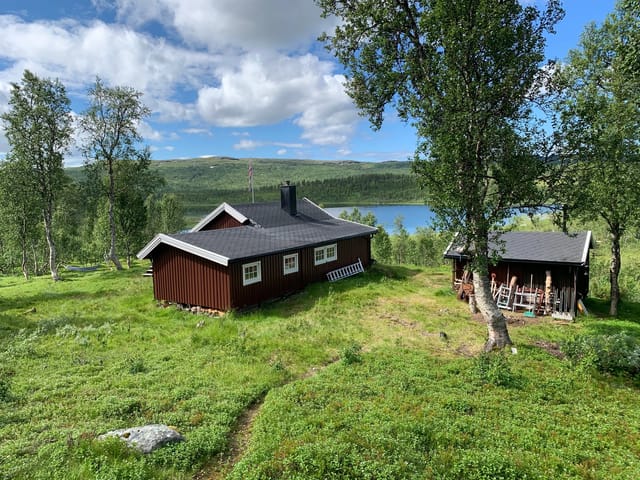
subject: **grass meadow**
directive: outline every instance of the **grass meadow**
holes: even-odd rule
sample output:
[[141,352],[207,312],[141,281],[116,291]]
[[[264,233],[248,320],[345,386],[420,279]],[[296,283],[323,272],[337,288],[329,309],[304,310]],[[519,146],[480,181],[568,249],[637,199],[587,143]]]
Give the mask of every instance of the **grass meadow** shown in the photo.
[[[480,354],[487,328],[451,293],[449,270],[377,265],[365,274],[333,284],[314,284],[301,293],[256,309],[213,318],[161,307],[153,300],[151,279],[141,276],[147,265],[139,264],[127,271],[66,272],[61,282],[53,283],[47,278],[0,277],[0,479],[452,479],[640,479],[640,423],[639,384],[635,377],[598,373],[590,362],[570,362],[560,354],[563,343],[577,336],[622,333],[640,340],[639,307],[626,301],[620,318],[581,317],[574,323],[542,318],[513,317],[509,328],[518,353]],[[158,422],[176,427],[187,439],[143,457],[115,440],[97,441],[96,436],[109,430]],[[607,311],[601,300],[586,304],[596,313]]]

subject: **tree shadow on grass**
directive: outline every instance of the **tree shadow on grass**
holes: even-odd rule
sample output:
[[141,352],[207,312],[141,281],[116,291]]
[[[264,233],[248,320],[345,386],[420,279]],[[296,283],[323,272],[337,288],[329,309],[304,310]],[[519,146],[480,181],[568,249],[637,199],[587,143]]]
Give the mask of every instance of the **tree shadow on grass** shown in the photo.
[[[145,268],[137,266],[130,269],[121,271],[102,269],[89,272],[63,272],[60,282],[47,281],[51,282],[50,286],[44,283],[44,288],[38,286],[38,293],[32,293],[34,289],[29,290],[29,294],[13,294],[19,289],[15,288],[22,284],[18,281],[8,282],[1,286],[7,287],[11,285],[14,289],[11,295],[4,291],[0,291],[0,313],[12,310],[21,313],[31,311],[34,307],[40,310],[47,307],[76,300],[94,299],[98,301],[112,295],[122,296],[126,294],[120,281],[143,274]],[[104,287],[97,289],[84,288],[89,284],[95,282],[100,282]],[[44,280],[46,276],[36,277],[38,281]],[[31,280],[25,281],[24,285],[28,286]]]
[[404,280],[413,277],[423,272],[422,270],[404,265],[389,265],[385,264],[376,263],[367,271],[372,281],[379,282],[386,278]]
[[625,301],[621,301],[618,306],[618,317],[613,317],[609,316],[609,308],[610,304],[608,300],[592,298],[588,300],[587,305],[591,321],[585,322],[585,328],[590,333],[602,335],[611,335],[625,332],[640,339],[640,303]]
[[0,298],[0,313],[6,313],[7,310],[15,310],[18,314],[26,315],[30,313],[35,313],[38,309],[42,309],[54,304],[62,302],[66,303],[75,300],[82,300],[86,299],[97,298],[105,293],[104,291],[99,294],[80,291],[71,290],[63,292],[45,292],[34,295],[25,295],[8,299],[9,300]]

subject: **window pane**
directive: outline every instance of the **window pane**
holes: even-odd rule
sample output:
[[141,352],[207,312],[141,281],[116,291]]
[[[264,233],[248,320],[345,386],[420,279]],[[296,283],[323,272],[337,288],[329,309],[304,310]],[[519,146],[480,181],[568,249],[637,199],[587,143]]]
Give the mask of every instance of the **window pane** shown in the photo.
[[261,282],[260,262],[251,263],[243,265],[243,285],[248,285],[254,283]]
[[252,279],[257,277],[257,267],[255,266],[250,266],[245,268],[245,279]]
[[293,255],[283,256],[284,260],[283,265],[285,275],[291,273],[298,272],[298,254],[291,254]]

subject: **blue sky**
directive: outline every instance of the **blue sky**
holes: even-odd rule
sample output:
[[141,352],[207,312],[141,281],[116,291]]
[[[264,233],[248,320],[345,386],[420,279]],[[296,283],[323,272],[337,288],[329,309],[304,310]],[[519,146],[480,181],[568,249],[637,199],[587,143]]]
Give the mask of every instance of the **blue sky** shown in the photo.
[[[381,131],[373,132],[365,119],[360,117],[343,90],[341,67],[315,40],[321,32],[332,28],[332,22],[321,18],[313,0],[2,0],[0,7],[0,112],[6,111],[11,82],[19,82],[25,68],[41,76],[60,79],[67,88],[75,112],[80,114],[85,107],[86,93],[98,75],[108,85],[127,85],[144,93],[143,102],[154,112],[139,128],[155,159],[193,158],[214,155],[238,157],[299,158],[331,160],[347,159],[363,161],[406,160],[417,145],[413,130],[390,115]],[[616,0],[565,0],[566,16],[548,41],[547,56],[562,60],[577,43],[585,25],[592,21],[599,23],[613,8]],[[68,166],[81,164],[82,160],[75,149],[65,162]],[[0,130],[0,152],[6,152],[8,145]]]

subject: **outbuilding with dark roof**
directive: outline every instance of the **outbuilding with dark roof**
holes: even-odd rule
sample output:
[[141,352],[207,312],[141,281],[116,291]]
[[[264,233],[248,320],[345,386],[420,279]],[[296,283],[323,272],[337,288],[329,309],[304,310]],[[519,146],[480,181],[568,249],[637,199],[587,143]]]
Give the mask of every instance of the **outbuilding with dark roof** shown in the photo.
[[281,189],[281,202],[236,205],[222,204],[203,219],[189,233],[156,235],[138,254],[138,258],[152,259],[154,295],[156,299],[181,304],[224,310],[250,306],[300,290],[310,283],[325,279],[329,272],[359,262],[365,267],[371,263],[371,236],[377,232],[375,228],[334,217],[308,199],[296,200],[296,186],[284,185]]
[[[489,272],[496,286],[511,284],[515,276],[515,285],[535,291],[545,291],[547,282],[551,281],[553,290],[557,292],[566,291],[573,300],[572,304],[566,306],[573,311],[575,301],[587,296],[589,288],[589,254],[594,245],[591,231],[573,233],[508,231],[490,242],[490,251],[499,258],[498,263],[489,267]],[[469,256],[464,247],[464,242],[457,235],[444,253],[444,257],[452,260],[452,281],[459,284],[463,276],[469,260]]]

